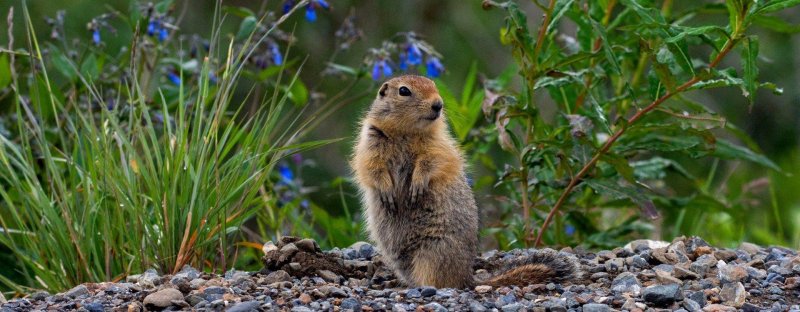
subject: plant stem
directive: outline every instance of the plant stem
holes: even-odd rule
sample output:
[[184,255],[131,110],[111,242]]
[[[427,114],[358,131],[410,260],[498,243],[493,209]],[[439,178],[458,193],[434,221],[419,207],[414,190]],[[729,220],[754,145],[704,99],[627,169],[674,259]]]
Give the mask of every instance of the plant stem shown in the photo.
[[[646,114],[654,109],[671,97],[688,89],[704,79],[696,74],[693,78],[679,86],[674,90],[668,92],[648,105],[643,109],[638,111],[631,117],[627,121],[626,125],[614,133],[595,154],[591,160],[583,166],[581,170],[573,177],[554,205],[551,209],[538,232],[534,247],[540,246],[543,235],[556,213],[563,205],[573,189],[581,180],[594,166],[598,162],[600,157],[608,151],[611,147],[625,132],[631,125],[640,119]],[[735,35],[730,37],[722,49],[708,66],[708,70],[716,67],[727,54],[731,51],[735,44],[738,36]]]

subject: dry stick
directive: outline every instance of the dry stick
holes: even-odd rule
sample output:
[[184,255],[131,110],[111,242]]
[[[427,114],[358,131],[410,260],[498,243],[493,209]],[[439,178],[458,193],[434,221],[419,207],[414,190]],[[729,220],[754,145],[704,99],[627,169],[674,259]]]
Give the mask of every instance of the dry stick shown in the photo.
[[[674,90],[667,93],[660,97],[628,119],[627,124],[613,134],[604,144],[588,163],[584,165],[577,175],[573,176],[566,188],[548,214],[538,232],[534,245],[535,248],[540,244],[544,233],[555,214],[564,203],[571,192],[578,183],[582,177],[586,175],[590,169],[592,169],[602,155],[606,153],[619,137],[635,122],[667,100],[676,94],[684,91],[704,79],[696,75],[693,78],[679,86]],[[729,38],[724,47],[709,65],[707,69],[712,69],[716,67],[725,55],[729,53],[735,44],[735,39]]]

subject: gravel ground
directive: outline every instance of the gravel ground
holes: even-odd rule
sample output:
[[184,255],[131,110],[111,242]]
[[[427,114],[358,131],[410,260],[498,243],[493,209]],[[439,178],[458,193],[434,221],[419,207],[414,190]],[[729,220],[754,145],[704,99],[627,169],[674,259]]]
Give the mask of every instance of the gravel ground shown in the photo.
[[[618,310],[641,311],[800,311],[800,257],[796,251],[780,247],[762,247],[747,243],[734,250],[713,248],[700,238],[679,238],[670,243],[641,240],[632,242],[625,248],[595,252],[566,248],[560,252],[575,254],[580,260],[584,278],[568,283],[494,288],[483,285],[468,289],[403,288],[384,266],[377,251],[368,243],[357,243],[350,247],[323,252],[313,240],[288,237],[277,243],[265,245],[265,268],[260,272],[228,271],[224,276],[204,274],[188,266],[176,275],[160,275],[153,271],[130,277],[123,283],[101,283],[80,285],[66,292],[53,295],[42,292],[7,301],[0,297],[0,312],[42,310],[117,311],[174,310],[281,311],[509,311],[607,311]],[[478,276],[486,276],[511,260],[537,251],[533,250],[515,250],[508,252],[489,251],[476,258],[475,270]]]

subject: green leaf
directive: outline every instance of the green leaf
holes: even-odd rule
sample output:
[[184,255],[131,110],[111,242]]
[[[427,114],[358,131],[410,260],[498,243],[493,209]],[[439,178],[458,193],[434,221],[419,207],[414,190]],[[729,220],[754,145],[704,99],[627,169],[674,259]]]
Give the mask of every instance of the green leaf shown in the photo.
[[71,60],[56,47],[51,45],[51,54],[52,56],[51,61],[56,70],[62,74],[69,82],[74,82],[77,77],[77,72],[76,74],[75,68]]
[[713,26],[690,27],[675,27],[678,34],[667,39],[666,42],[670,43],[674,43],[678,42],[682,40],[688,36],[693,36],[708,35],[714,32],[720,32],[726,36],[728,35],[724,28],[717,26]]
[[770,168],[779,172],[783,172],[780,167],[764,155],[757,153],[750,149],[745,147],[736,145],[731,142],[724,139],[718,139],[716,143],[713,155],[718,157],[730,159],[740,159],[750,161],[757,164]]
[[242,40],[248,38],[252,34],[256,27],[258,23],[257,19],[253,16],[248,16],[243,19],[241,23],[238,31],[236,37],[237,40]]
[[629,199],[638,206],[639,206],[645,216],[651,219],[656,219],[659,215],[654,203],[645,194],[645,190],[641,187],[628,185],[624,186],[618,184],[617,182],[610,180],[589,179],[585,181],[586,184],[597,192],[597,193],[609,196],[615,199]]
[[800,0],[774,0],[770,1],[759,1],[759,3],[767,2],[762,6],[757,7],[754,14],[766,14],[775,12],[783,10],[800,4]]
[[288,95],[289,99],[293,101],[297,106],[303,106],[307,103],[309,94],[307,89],[304,83],[303,84],[300,80],[296,80],[288,89]]
[[88,57],[86,57],[81,65],[81,69],[80,72],[84,79],[91,83],[97,80],[101,71],[100,69],[100,65],[97,59],[93,53],[90,53]]
[[549,33],[551,32],[553,27],[557,24],[558,21],[570,7],[573,4],[574,0],[557,0],[552,15],[551,19],[548,25],[547,24],[546,32]]
[[794,34],[800,32],[800,25],[791,24],[779,18],[774,16],[770,16],[758,15],[753,18],[753,23],[757,25],[773,31],[783,33],[790,34]]
[[609,64],[610,64],[615,74],[620,74],[621,72],[620,66],[616,58],[616,56],[609,43],[606,32],[605,28],[596,21],[592,20],[592,24],[594,28],[600,37],[603,51]]
[[257,14],[248,8],[244,7],[232,6],[224,6],[223,9],[224,12],[240,17],[245,18],[249,17],[254,16]]
[[757,59],[759,51],[759,45],[757,39],[751,35],[743,42],[742,59],[742,65],[744,73],[744,94],[749,100],[751,105],[753,104],[757,90],[759,86],[757,80],[758,72],[757,63]]
[[155,6],[155,8],[158,13],[165,14],[168,12],[170,6],[172,5],[173,1],[174,0],[165,0],[158,2]]
[[2,54],[0,57],[0,89],[7,87],[12,81],[12,71],[9,60],[9,56],[6,54]]

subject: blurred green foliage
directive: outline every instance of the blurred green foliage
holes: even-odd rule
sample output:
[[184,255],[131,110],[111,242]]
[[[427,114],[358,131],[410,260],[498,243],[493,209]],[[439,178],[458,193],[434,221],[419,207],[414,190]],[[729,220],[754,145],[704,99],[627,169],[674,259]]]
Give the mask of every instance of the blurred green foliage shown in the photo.
[[[730,1],[569,0],[486,3],[455,1],[330,1],[330,11],[318,6],[312,23],[302,9],[269,32],[284,10],[280,1],[227,1],[218,9],[213,2],[165,1],[66,1],[58,4],[15,1],[0,2],[0,13],[15,7],[8,32],[0,32],[0,128],[5,166],[0,168],[0,218],[16,221],[3,225],[2,250],[16,256],[0,258],[5,284],[30,286],[62,289],[80,281],[112,279],[153,266],[167,272],[175,268],[186,231],[206,234],[193,246],[189,262],[208,270],[259,269],[260,243],[286,235],[314,236],[325,248],[346,246],[363,239],[359,197],[350,180],[347,164],[358,120],[373,96],[375,64],[386,64],[393,72],[430,73],[427,61],[439,56],[446,70],[436,80],[445,101],[452,131],[467,152],[471,177],[483,218],[483,247],[504,249],[532,245],[540,226],[572,178],[617,130],[626,130],[574,186],[543,236],[544,244],[610,247],[641,237],[670,239],[678,235],[700,235],[716,245],[731,246],[744,241],[800,247],[800,173],[798,77],[795,71],[800,15],[794,1]],[[61,239],[28,237],[52,229],[34,224],[46,212],[58,221],[63,213],[88,216],[82,223],[57,227]],[[77,259],[77,249],[90,255],[85,262],[73,261],[65,279],[57,282],[52,258]],[[678,93],[631,125],[624,121],[666,93]],[[404,70],[400,67],[412,44],[422,47],[423,63]],[[166,161],[196,163],[195,173],[165,170]],[[707,67],[730,39],[735,48],[710,71]],[[71,229],[88,238],[72,249]],[[191,147],[186,154],[174,154],[168,144]],[[222,193],[239,199],[217,206]],[[700,79],[683,92],[675,90],[695,77]],[[217,219],[201,219],[202,210],[215,212]],[[30,58],[38,43],[43,58]],[[241,65],[241,71],[231,76],[231,64]],[[30,11],[30,26],[23,16],[23,6]],[[641,217],[642,207],[658,219]],[[130,160],[135,158],[139,173],[133,174]],[[143,241],[155,246],[143,255]],[[170,133],[185,133],[171,142]],[[542,27],[543,11],[549,21]]]

